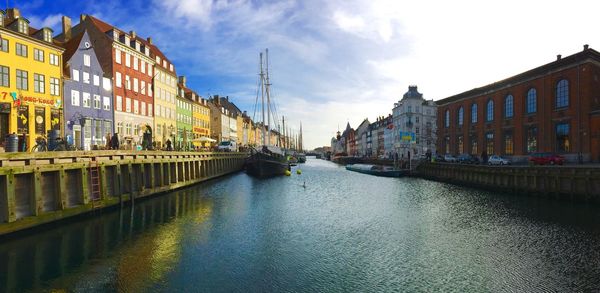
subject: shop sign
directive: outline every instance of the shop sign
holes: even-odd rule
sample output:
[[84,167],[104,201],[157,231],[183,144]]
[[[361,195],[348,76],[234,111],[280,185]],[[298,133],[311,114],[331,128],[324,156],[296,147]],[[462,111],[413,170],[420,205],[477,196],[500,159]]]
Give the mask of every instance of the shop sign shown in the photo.
[[206,134],[209,132],[207,130],[202,128],[196,127],[195,126],[193,130],[195,133]]
[[29,115],[28,106],[20,106],[18,107],[17,120],[17,130],[19,134],[29,134],[29,129],[28,124],[29,126]]
[[54,130],[60,130],[60,110],[58,109],[53,109],[55,108],[51,109],[51,128]]
[[52,106],[59,109],[62,105],[62,101],[59,99],[56,100],[52,98],[47,98],[35,97],[19,95],[15,92],[1,92],[0,97],[4,100],[8,100],[12,99],[16,108],[22,104],[20,103],[29,103],[39,105]]
[[35,107],[35,133],[38,134],[43,135],[45,131],[45,108],[41,107]]

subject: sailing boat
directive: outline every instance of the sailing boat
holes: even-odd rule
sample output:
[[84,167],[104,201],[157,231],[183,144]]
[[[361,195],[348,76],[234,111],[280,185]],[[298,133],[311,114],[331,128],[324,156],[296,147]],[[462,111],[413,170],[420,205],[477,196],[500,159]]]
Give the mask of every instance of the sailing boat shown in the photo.
[[304,153],[303,146],[302,128],[302,124],[300,122],[300,132],[298,138],[298,146],[299,152],[297,155],[298,164],[299,163],[305,163],[306,161],[306,154]]
[[[268,48],[265,53],[265,60],[263,64],[263,55],[261,51],[260,56],[260,89],[261,103],[262,121],[261,125],[262,143],[262,147],[255,149],[251,149],[251,155],[247,160],[245,165],[246,171],[249,175],[259,178],[266,178],[275,176],[284,175],[286,171],[289,171],[290,167],[286,159],[284,152],[277,146],[270,146],[270,134],[272,129],[278,129],[271,126],[271,103],[270,86],[268,70]],[[267,118],[265,119],[265,109],[266,111]],[[265,69],[263,71],[263,65],[265,65]],[[275,123],[278,119],[274,119]],[[267,125],[265,120],[267,120]],[[269,128],[267,132],[267,127]]]

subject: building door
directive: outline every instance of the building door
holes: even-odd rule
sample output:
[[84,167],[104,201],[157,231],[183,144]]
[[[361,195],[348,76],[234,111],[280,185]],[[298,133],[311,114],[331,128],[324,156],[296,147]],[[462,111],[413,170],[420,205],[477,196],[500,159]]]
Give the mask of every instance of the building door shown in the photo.
[[73,133],[74,145],[79,149],[83,149],[81,129],[81,126],[79,125],[73,125]]
[[0,145],[4,145],[6,137],[9,133],[9,114],[5,113],[0,113]]

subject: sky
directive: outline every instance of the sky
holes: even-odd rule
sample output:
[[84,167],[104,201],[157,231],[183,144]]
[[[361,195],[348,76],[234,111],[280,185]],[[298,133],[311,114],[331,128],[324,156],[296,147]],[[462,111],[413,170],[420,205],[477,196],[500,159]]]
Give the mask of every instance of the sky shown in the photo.
[[328,145],[338,129],[343,130],[348,122],[355,128],[366,118],[373,122],[377,116],[390,114],[395,102],[399,101],[410,85],[416,85],[426,99],[438,100],[515,75],[556,60],[556,55],[568,56],[581,51],[585,43],[600,51],[600,18],[596,16],[600,6],[599,1],[516,1],[512,0],[494,1],[314,0],[251,1],[247,0],[216,1],[204,0],[130,0],[124,1],[8,0],[10,7],[18,7],[33,27],[50,26],[57,34],[61,32],[61,15],[68,15],[76,25],[80,14],[91,14],[125,31],[133,30],[142,37],[152,37],[154,42],[176,66],[177,74],[187,76],[188,86],[204,97],[216,94],[229,97],[239,108],[254,116],[259,66],[258,53],[269,47],[271,90],[280,115],[286,116],[286,124],[297,132],[302,122],[305,149]]

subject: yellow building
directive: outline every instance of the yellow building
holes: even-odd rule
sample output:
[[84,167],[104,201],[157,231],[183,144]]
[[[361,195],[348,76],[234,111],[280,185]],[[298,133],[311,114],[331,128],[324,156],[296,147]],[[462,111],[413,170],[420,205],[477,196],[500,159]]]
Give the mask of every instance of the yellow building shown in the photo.
[[62,75],[62,54],[65,50],[53,43],[53,31],[49,28],[35,29],[30,27],[27,19],[20,16],[19,9],[11,8],[5,12],[0,9],[0,142],[3,143],[7,134],[16,133],[20,138],[24,138],[25,146],[20,143],[20,149],[26,148],[30,150],[35,144],[36,137],[46,135],[50,129],[60,130],[62,123],[62,113],[63,103],[62,92],[63,84],[61,79]]
[[[237,145],[239,146],[243,146],[247,145],[247,132],[244,132],[244,122],[243,115],[238,114],[236,117],[236,127],[238,135],[237,136]],[[244,141],[244,135],[246,135],[246,141]]]
[[[210,137],[210,120],[211,116],[210,109],[208,105],[208,101],[202,98],[192,91],[189,92],[190,99],[194,101],[193,106],[193,137],[194,135],[193,145],[196,147],[210,147],[210,143],[206,140]],[[188,94],[186,92],[186,97]]]
[[153,80],[153,85],[145,85],[148,87],[153,86],[154,102],[154,141],[157,149],[161,149],[165,147],[166,140],[170,140],[173,144],[177,138],[175,138],[177,127],[177,107],[176,98],[178,90],[178,78],[173,63],[167,59],[157,46],[153,44],[151,39],[148,39],[147,44],[149,46],[151,57],[155,59],[156,63],[154,67]]

